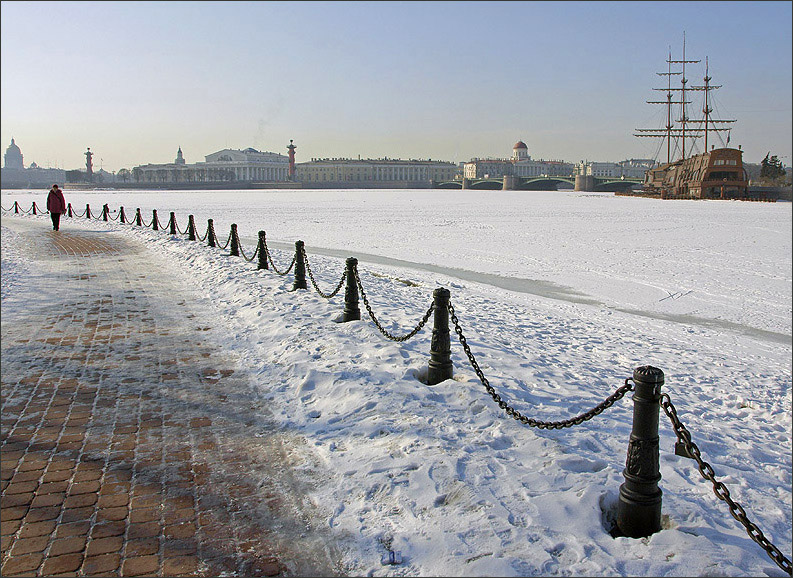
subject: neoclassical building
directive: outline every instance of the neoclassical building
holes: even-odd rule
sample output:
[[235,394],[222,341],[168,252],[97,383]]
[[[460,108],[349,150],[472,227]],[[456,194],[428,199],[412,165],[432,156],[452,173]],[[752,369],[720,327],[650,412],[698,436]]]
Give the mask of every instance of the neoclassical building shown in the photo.
[[426,160],[376,159],[359,159],[337,158],[335,159],[313,159],[308,162],[296,164],[296,180],[300,181],[303,188],[320,188],[338,186],[361,188],[431,188],[434,182],[453,181],[458,168],[453,162]]
[[4,164],[0,173],[0,185],[11,188],[50,186],[54,183],[63,183],[65,179],[65,169],[41,168],[33,161],[27,169],[24,165],[24,158],[20,148],[12,137],[11,143],[4,154]]
[[500,178],[506,176],[529,177],[552,176],[568,177],[573,174],[574,164],[556,160],[534,160],[529,156],[527,145],[522,141],[518,141],[513,147],[511,159],[474,159],[464,164],[463,173],[465,179]]
[[205,161],[187,165],[180,146],[176,158],[171,164],[150,164],[138,166],[132,169],[133,180],[138,183],[148,183],[157,184],[231,182],[284,182],[289,180],[289,160],[287,156],[270,152],[262,152],[252,148],[247,148],[243,150],[225,149],[205,156]]

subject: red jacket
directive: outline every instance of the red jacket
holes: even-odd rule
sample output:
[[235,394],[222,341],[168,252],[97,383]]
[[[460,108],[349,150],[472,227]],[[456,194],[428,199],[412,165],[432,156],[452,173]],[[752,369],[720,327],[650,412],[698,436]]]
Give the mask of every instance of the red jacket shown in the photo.
[[62,192],[59,188],[58,190],[50,190],[47,200],[47,210],[51,213],[65,213],[67,210],[67,206]]

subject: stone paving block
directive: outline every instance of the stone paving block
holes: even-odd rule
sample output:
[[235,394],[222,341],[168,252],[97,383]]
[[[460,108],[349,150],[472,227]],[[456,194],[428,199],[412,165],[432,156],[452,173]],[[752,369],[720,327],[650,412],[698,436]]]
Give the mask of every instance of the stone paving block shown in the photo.
[[117,575],[116,571],[118,570],[121,564],[121,556],[116,553],[110,553],[97,556],[90,556],[85,559],[82,570],[86,576],[97,576],[95,575],[108,576]]
[[16,576],[31,575],[30,573],[36,571],[41,565],[44,558],[40,552],[30,554],[15,556],[7,558],[0,569],[0,573],[4,576]]
[[159,560],[157,555],[148,555],[147,556],[143,556],[127,558],[123,561],[121,569],[121,576],[137,576],[147,574],[152,574],[157,573],[159,566]]
[[112,553],[120,551],[124,544],[124,540],[122,536],[116,536],[114,537],[109,537],[93,539],[88,543],[86,554],[88,556],[94,556],[108,553]]
[[52,575],[69,572],[74,572],[79,569],[83,561],[83,553],[74,553],[72,554],[67,554],[55,557],[49,557],[45,559],[42,569],[41,568],[42,575]]

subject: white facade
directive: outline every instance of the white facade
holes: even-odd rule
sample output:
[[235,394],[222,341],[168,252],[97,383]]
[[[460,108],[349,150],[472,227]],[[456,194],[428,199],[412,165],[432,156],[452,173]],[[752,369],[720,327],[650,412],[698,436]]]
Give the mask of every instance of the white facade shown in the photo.
[[133,178],[136,182],[151,183],[264,182],[284,182],[289,180],[289,164],[288,157],[275,153],[258,151],[252,148],[242,150],[226,149],[205,156],[205,161],[186,165],[180,147],[175,162],[164,164],[149,164],[133,168]]
[[575,174],[598,177],[615,178],[636,178],[643,179],[646,171],[655,166],[655,162],[650,159],[629,159],[617,163],[613,162],[605,162],[583,161],[576,164],[575,169]]
[[471,179],[492,178],[497,179],[506,176],[513,176],[527,178],[548,176],[553,177],[569,177],[573,175],[574,165],[563,161],[553,160],[533,160],[528,153],[528,148],[522,140],[514,145],[511,159],[474,159],[464,164],[463,171],[464,178]]

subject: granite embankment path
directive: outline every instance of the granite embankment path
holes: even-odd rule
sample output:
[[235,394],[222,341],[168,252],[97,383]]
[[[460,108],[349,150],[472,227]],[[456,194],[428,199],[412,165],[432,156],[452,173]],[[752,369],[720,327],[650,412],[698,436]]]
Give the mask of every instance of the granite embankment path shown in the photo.
[[18,238],[29,267],[3,296],[2,315],[1,558],[1,575],[208,576],[336,575],[336,548],[312,524],[312,512],[295,469],[300,466],[297,438],[275,428],[245,369],[233,356],[214,345],[210,307],[143,244],[99,224],[66,219],[58,232],[52,231],[47,217],[26,217],[3,214],[3,231]]

